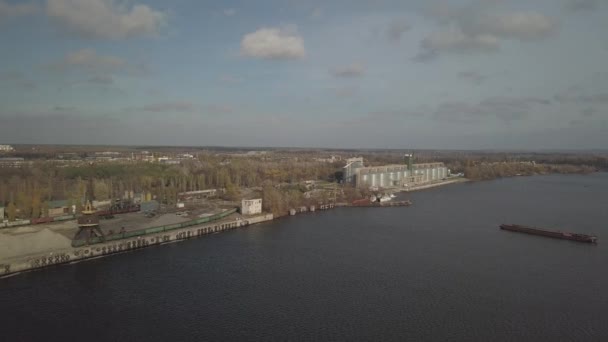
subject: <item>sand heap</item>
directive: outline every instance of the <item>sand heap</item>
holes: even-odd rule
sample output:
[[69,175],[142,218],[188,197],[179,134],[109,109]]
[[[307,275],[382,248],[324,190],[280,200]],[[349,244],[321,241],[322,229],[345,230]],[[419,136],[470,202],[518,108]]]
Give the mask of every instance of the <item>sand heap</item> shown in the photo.
[[0,262],[4,259],[25,255],[38,253],[51,252],[58,249],[69,248],[71,247],[71,240],[61,234],[53,232],[48,229],[44,229],[35,233],[15,234],[17,235],[4,234],[0,234]]

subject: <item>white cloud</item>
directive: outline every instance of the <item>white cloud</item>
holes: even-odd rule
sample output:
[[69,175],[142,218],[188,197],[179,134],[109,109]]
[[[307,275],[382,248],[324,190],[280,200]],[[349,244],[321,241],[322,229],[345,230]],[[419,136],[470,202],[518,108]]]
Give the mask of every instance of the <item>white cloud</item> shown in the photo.
[[474,84],[478,85],[484,82],[487,78],[488,77],[476,71],[462,71],[458,73],[458,77],[465,80],[472,82]]
[[608,104],[608,93],[597,93],[590,95],[585,95],[581,94],[579,95],[563,94],[559,94],[554,97],[555,100],[562,103],[571,102],[583,104],[587,103],[590,104]]
[[110,55],[99,55],[94,49],[87,48],[67,53],[61,60],[47,65],[50,70],[64,71],[79,70],[88,72],[94,76],[108,74],[123,74],[133,76],[145,76],[150,72],[145,65],[128,63],[125,59]]
[[513,12],[511,13],[491,13],[479,15],[476,20],[463,22],[462,25],[464,32],[471,35],[482,35],[487,34],[507,39],[532,40],[546,38],[555,32],[557,28],[556,22],[552,19],[544,15],[534,12]]
[[36,4],[32,3],[22,3],[12,4],[5,2],[7,1],[0,0],[0,19],[7,17],[13,17],[24,16],[34,14],[38,12],[40,8]]
[[26,77],[23,73],[16,71],[10,71],[6,72],[0,72],[0,86],[6,86],[15,88],[19,89],[32,90],[37,88],[37,84],[34,82],[26,78]]
[[316,8],[314,8],[311,14],[311,17],[315,19],[321,18],[323,16],[324,12],[322,8],[318,7]]
[[223,84],[238,84],[243,82],[243,79],[232,75],[227,75],[221,75],[218,79],[219,82]]
[[167,17],[164,13],[153,9],[146,5],[137,4],[130,6],[125,3],[112,0],[47,0],[47,15],[57,23],[69,33],[84,38],[121,39],[138,36],[151,36],[156,35]]
[[303,58],[306,54],[303,39],[293,30],[274,28],[262,28],[254,32],[246,34],[241,41],[241,54],[250,57],[264,59],[274,59],[278,60],[297,59]]
[[452,28],[447,30],[435,32],[422,40],[421,45],[423,48],[431,50],[448,50],[460,52],[465,52],[470,50],[487,51],[492,51],[496,50],[500,47],[500,43],[497,37],[489,34],[480,34],[472,36],[464,34],[460,29]]
[[77,108],[73,106],[56,106],[52,108],[54,111],[67,112],[72,112],[76,110]]
[[593,116],[593,114],[597,112],[597,110],[593,108],[589,107],[582,110],[581,109],[581,114],[584,116],[588,117]]
[[233,8],[223,9],[223,14],[226,16],[232,16],[236,14],[236,10]]
[[199,113],[197,112],[212,114],[225,114],[232,113],[234,109],[231,106],[223,104],[215,104],[201,105],[186,101],[171,101],[167,102],[163,102],[147,104],[142,107],[134,108],[127,108],[127,110],[134,110],[157,113],[173,112],[178,113]]
[[365,73],[365,68],[362,64],[356,63],[352,63],[352,64],[335,68],[334,69],[330,71],[333,76],[338,77],[349,78],[361,76]]
[[601,1],[597,0],[566,0],[565,3],[565,8],[571,11],[576,11],[593,10],[597,9]]
[[89,83],[101,85],[112,85],[114,82],[114,78],[113,80],[112,76],[106,75],[97,75],[88,79],[87,82]]
[[83,49],[73,52],[67,54],[64,59],[63,64],[67,66],[76,66],[88,68],[113,69],[123,68],[126,64],[126,61],[118,57],[107,55],[98,55],[94,49],[90,49]]
[[502,40],[508,39],[524,41],[533,41],[547,38],[557,32],[558,24],[555,19],[533,11],[521,12],[507,12],[501,11],[498,5],[502,0],[485,0],[481,1],[472,1],[466,6],[455,6],[445,3],[432,9],[429,15],[437,20],[441,29],[423,39],[420,44],[421,50],[415,59],[421,61],[433,59],[443,53],[456,52],[485,52],[498,50]]
[[489,34],[480,34],[472,36],[464,33],[457,27],[453,26],[448,29],[434,32],[425,38],[420,42],[421,52],[414,58],[419,61],[424,61],[432,59],[441,53],[447,52],[456,53],[485,52],[492,52],[497,51],[500,47],[500,42],[498,38]]
[[399,42],[403,34],[411,29],[411,27],[408,22],[404,19],[394,19],[389,25],[386,33],[389,39],[394,42]]
[[11,81],[24,79],[24,77],[23,73],[16,71],[7,71],[5,72],[0,72],[0,81],[8,80]]
[[441,103],[437,108],[434,114],[434,120],[458,123],[476,123],[493,117],[503,122],[511,122],[526,119],[533,110],[539,106],[544,106],[548,105],[552,102],[546,99],[531,97],[518,98],[506,97],[491,97],[483,100],[477,104],[470,104],[465,102],[451,101]]
[[358,86],[342,86],[344,87],[332,88],[331,90],[336,97],[341,98],[348,98],[353,97],[358,94],[360,90]]
[[190,112],[195,111],[196,107],[193,103],[181,101],[176,101],[174,102],[158,103],[146,105],[139,109],[144,111],[153,112]]
[[210,113],[215,114],[225,114],[232,113],[234,110],[231,106],[227,105],[214,104],[210,104],[203,107],[203,110]]

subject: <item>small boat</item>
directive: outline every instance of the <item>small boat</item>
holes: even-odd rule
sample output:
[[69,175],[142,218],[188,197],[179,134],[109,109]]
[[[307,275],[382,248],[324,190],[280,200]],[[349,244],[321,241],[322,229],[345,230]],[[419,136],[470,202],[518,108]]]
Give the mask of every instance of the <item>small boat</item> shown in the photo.
[[384,194],[386,195],[384,195],[381,197],[380,197],[379,201],[382,202],[386,202],[391,200],[392,198],[388,195]]

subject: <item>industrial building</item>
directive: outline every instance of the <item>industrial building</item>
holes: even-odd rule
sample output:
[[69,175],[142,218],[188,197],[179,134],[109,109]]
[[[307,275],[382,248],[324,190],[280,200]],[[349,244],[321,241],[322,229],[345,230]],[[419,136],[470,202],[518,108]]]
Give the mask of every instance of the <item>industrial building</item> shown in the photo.
[[363,161],[363,157],[359,157],[355,158],[351,158],[347,159],[347,163],[345,167],[343,168],[344,170],[344,175],[343,175],[345,183],[348,183],[355,184],[356,180],[356,170],[357,170],[364,167]]
[[10,167],[17,168],[22,166],[25,162],[24,158],[14,157],[7,157],[5,158],[0,158],[0,167]]
[[260,214],[262,211],[262,199],[257,199],[247,200],[243,199],[242,201],[241,210],[241,214],[244,215],[249,215]]
[[51,217],[56,217],[70,214],[70,207],[68,201],[69,200],[56,200],[52,201],[48,201],[48,216]]
[[369,187],[374,188],[405,187],[412,185],[418,185],[430,182],[441,180],[448,177],[448,170],[443,163],[435,163],[413,164],[413,155],[407,154],[405,157],[405,163],[401,164],[378,166],[368,167],[364,167],[362,158],[351,158],[344,168],[344,176],[345,182],[352,184],[360,188],[365,188]]

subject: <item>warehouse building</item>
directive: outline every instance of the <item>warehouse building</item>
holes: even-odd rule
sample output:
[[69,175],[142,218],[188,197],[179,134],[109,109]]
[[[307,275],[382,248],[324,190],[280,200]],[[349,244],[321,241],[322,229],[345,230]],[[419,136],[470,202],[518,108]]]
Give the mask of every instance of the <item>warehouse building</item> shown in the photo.
[[260,214],[262,211],[262,199],[254,199],[248,200],[244,199],[242,200],[241,209],[241,214],[244,215],[249,215]]
[[345,181],[361,188],[375,188],[406,187],[412,185],[418,185],[430,182],[441,180],[448,177],[448,170],[443,163],[435,163],[413,164],[413,155],[406,155],[405,164],[401,164],[367,167],[363,167],[362,162],[360,168],[358,164],[347,164],[344,169]]

